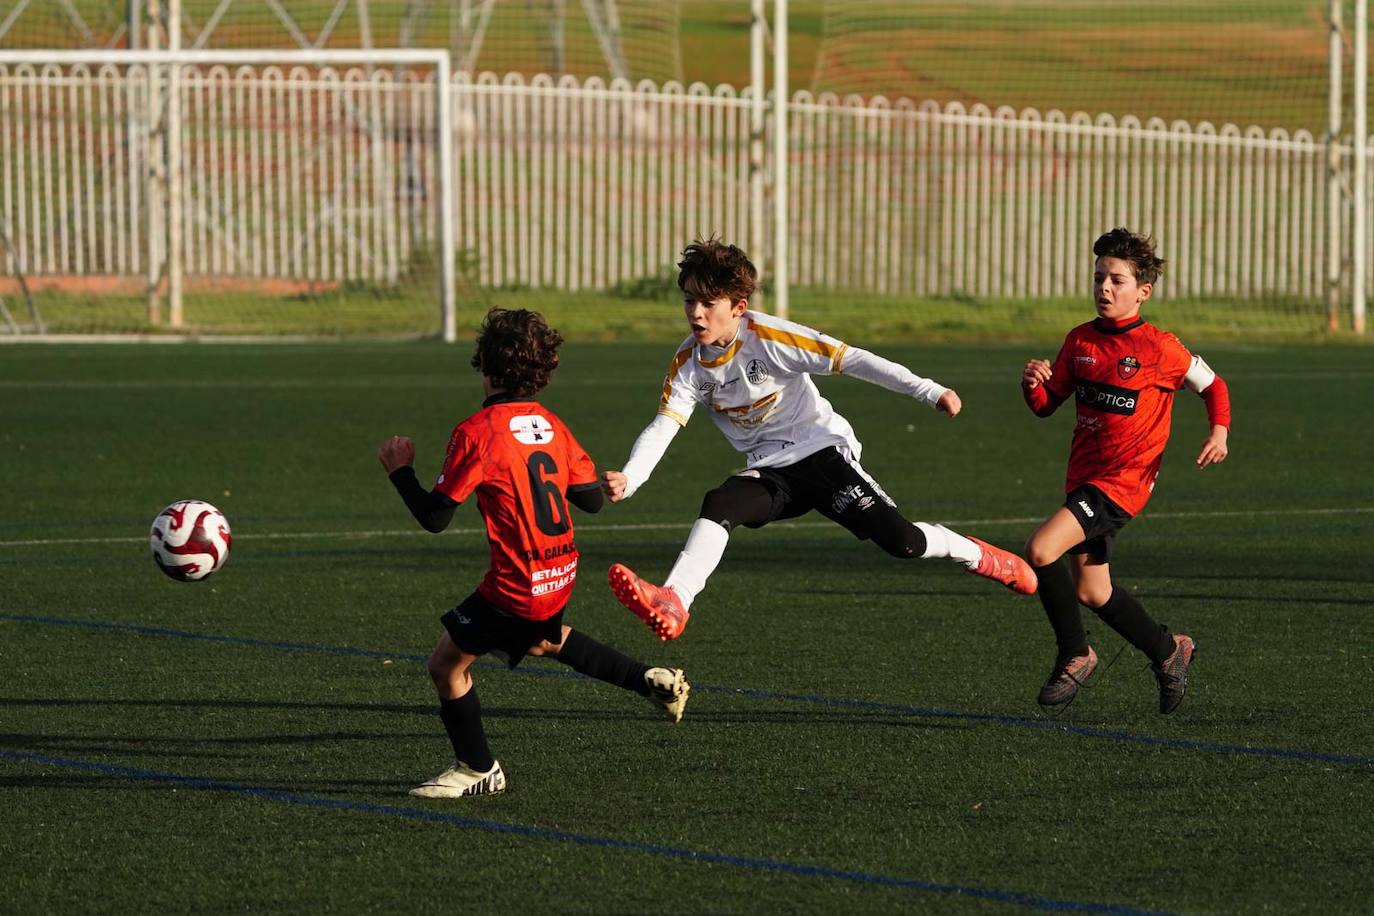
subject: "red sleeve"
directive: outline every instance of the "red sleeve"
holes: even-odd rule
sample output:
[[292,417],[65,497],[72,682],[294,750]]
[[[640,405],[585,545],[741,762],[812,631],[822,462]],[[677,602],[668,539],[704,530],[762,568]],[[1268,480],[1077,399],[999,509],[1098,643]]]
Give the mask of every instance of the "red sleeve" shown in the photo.
[[565,424],[564,430],[567,440],[567,448],[568,486],[581,486],[591,483],[597,483],[598,479],[595,463]]
[[482,464],[476,444],[464,432],[461,426],[454,429],[442,469],[433,489],[459,503],[465,500],[482,481]]
[[1053,413],[1062,402],[1049,393],[1045,385],[1038,385],[1033,388],[1027,388],[1023,383],[1022,388],[1023,396],[1028,406],[1034,414],[1040,417],[1047,417]]
[[1200,395],[1206,407],[1210,425],[1220,425],[1225,427],[1229,430],[1231,426],[1231,412],[1228,386],[1220,376],[1216,376],[1212,382]]

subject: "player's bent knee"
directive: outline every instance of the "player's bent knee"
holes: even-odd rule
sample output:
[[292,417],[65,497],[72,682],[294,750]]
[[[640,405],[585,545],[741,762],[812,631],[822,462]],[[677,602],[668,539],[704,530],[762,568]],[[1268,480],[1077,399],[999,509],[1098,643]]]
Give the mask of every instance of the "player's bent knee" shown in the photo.
[[557,656],[562,647],[562,643],[555,644],[547,640],[543,640],[533,645],[527,650],[527,654],[532,657]]
[[699,515],[700,518],[718,522],[727,527],[734,521],[734,505],[736,501],[722,488],[717,488],[710,491],[704,496]]
[[1106,605],[1111,597],[1112,589],[1108,588],[1104,590],[1091,588],[1080,588],[1077,593],[1079,603],[1097,612]]
[[455,674],[459,666],[453,658],[434,653],[426,660],[426,669],[434,684],[440,688],[452,685],[455,680]]
[[1025,558],[1030,565],[1037,568],[1049,565],[1058,560],[1062,554],[1057,555],[1050,549],[1031,538],[1025,545],[1024,554]]

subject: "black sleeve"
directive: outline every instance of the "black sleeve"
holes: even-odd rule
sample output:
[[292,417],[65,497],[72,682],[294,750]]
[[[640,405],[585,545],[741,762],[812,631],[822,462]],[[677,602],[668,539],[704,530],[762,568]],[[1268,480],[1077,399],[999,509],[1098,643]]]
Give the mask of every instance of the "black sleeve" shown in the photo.
[[438,533],[444,530],[451,521],[459,503],[440,493],[424,490],[417,480],[413,467],[408,465],[397,469],[388,476],[411,513],[423,528],[432,533]]
[[604,507],[604,498],[599,483],[590,483],[569,487],[566,494],[568,500],[579,510],[592,514],[598,513]]

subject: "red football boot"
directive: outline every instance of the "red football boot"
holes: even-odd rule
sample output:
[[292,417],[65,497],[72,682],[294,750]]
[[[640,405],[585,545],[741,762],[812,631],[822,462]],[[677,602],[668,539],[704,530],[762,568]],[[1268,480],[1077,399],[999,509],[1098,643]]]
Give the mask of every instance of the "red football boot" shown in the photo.
[[1038,586],[1038,579],[1033,569],[1020,557],[1008,551],[994,546],[974,537],[967,538],[979,546],[982,552],[976,567],[970,568],[970,572],[993,580],[1020,594],[1034,594]]
[[673,639],[680,635],[690,617],[676,592],[671,588],[658,587],[640,578],[624,565],[614,563],[609,570],[609,581],[613,592],[619,601],[644,622],[664,641]]

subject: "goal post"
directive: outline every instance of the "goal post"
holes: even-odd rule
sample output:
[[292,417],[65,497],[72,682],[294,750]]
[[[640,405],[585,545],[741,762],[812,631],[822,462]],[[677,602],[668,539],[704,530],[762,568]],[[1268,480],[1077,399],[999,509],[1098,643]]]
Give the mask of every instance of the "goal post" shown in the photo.
[[[175,297],[167,311],[172,332],[215,333],[213,319],[182,324],[181,283],[168,283],[168,275],[270,282],[289,289],[295,280],[338,291],[367,278],[393,282],[407,263],[430,262],[439,308],[435,322],[417,330],[452,342],[456,336],[456,270],[452,78],[447,50],[263,50],[136,50],[0,51],[0,134],[26,161],[0,165],[0,213],[10,225],[1,253],[8,274],[23,276],[29,289],[136,277],[146,271],[150,298],[162,290]],[[164,88],[160,107],[123,103],[152,86]],[[378,70],[426,70],[425,83]],[[42,188],[25,188],[23,178],[53,172]],[[137,186],[141,167],[144,183],[159,182],[158,195]],[[432,83],[429,111],[423,111],[423,91]],[[252,324],[228,326],[252,335]],[[259,334],[282,334],[268,325]]]

